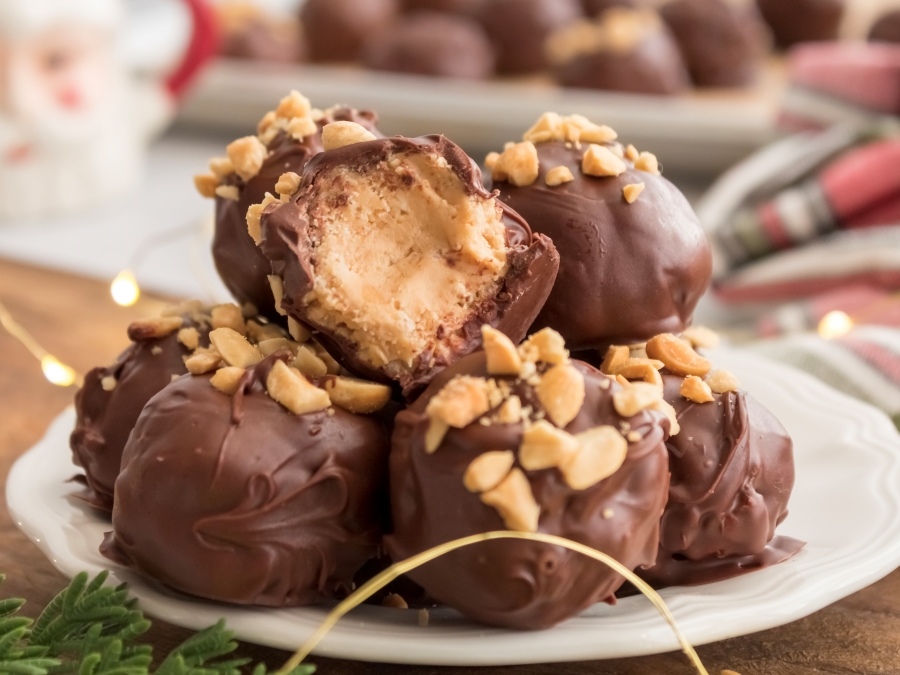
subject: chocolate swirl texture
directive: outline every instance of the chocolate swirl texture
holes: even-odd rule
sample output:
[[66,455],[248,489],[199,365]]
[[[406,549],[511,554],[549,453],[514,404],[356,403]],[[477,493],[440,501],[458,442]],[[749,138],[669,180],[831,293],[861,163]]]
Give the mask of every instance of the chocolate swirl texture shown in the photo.
[[[532,330],[550,326],[562,334],[571,350],[604,349],[608,344],[638,342],[663,332],[678,332],[689,325],[695,306],[709,285],[712,265],[708,242],[697,218],[681,192],[664,177],[636,169],[626,160],[627,171],[616,177],[597,177],[584,174],[580,164],[587,146],[567,148],[562,140],[536,143],[540,171],[535,183],[521,188],[507,182],[494,182],[492,187],[499,190],[499,198],[524,217],[534,231],[549,236],[560,253],[560,271],[552,291]],[[546,185],[546,172],[559,165],[569,168],[575,180],[553,187]],[[646,186],[633,204],[623,198],[624,186],[641,183]]]
[[355,414],[336,408],[295,416],[266,395],[265,378],[277,359],[291,360],[289,352],[277,352],[246,372],[233,398],[212,387],[209,375],[181,377],[148,403],[125,450],[113,516],[113,529],[100,548],[104,555],[180,591],[206,598],[241,604],[273,606],[305,605],[347,594],[356,571],[377,552],[386,513],[385,486],[389,435],[374,417]]
[[234,172],[222,180],[222,184],[239,187],[239,200],[234,200],[217,196],[215,200],[215,229],[212,247],[214,263],[225,286],[240,305],[252,304],[260,314],[274,320],[278,318],[268,277],[271,272],[270,263],[257,246],[248,231],[246,216],[249,206],[262,202],[266,192],[276,195],[275,186],[282,174],[289,172],[300,174],[308,161],[322,150],[321,127],[333,121],[351,121],[362,125],[377,136],[377,115],[370,111],[359,111],[344,107],[326,111],[325,117],[318,122],[319,131],[299,141],[283,131],[278,133],[267,146],[268,154],[258,174],[246,182]]
[[787,505],[794,483],[794,469],[791,438],[773,415],[747,393],[741,391],[713,394],[714,402],[695,403],[679,395],[682,377],[664,374],[665,399],[675,407],[681,431],[666,442],[670,458],[671,480],[668,503],[662,519],[659,556],[655,567],[637,572],[656,587],[709,583],[766,567],[787,559],[802,547],[803,543],[787,537],[775,537],[775,529],[788,515]]
[[[284,278],[283,310],[315,332],[317,340],[347,369],[362,377],[383,382],[395,381],[408,397],[422,390],[437,372],[481,346],[481,325],[490,324],[517,342],[523,338],[546,300],[558,269],[559,257],[549,237],[532,233],[526,221],[484,189],[479,167],[455,144],[441,135],[411,139],[397,136],[352,144],[318,154],[305,168],[298,193],[287,203],[269,205],[263,213],[261,249],[272,262],[273,273]],[[393,323],[415,316],[432,323],[423,328],[409,318],[409,333],[424,332],[407,361],[386,359],[378,365],[362,354],[363,348],[377,353],[389,339],[366,345],[347,328],[361,316],[385,307],[404,315]],[[336,283],[345,289],[358,278],[361,291],[343,302],[329,326],[311,315],[310,296],[321,287],[322,243],[332,227],[342,252],[353,251],[355,268]],[[380,263],[377,247],[405,241],[409,247],[381,255],[393,262],[383,273],[394,275],[396,295],[387,298],[385,276],[374,277],[370,268]],[[487,227],[472,214],[478,212],[494,230],[477,241],[464,240],[459,251],[446,239]],[[481,260],[503,254],[503,275],[485,282]],[[378,233],[346,235],[347,229],[358,228],[357,219],[380,223]],[[447,298],[459,288],[469,288],[469,294],[459,293],[460,305],[467,303],[464,316]],[[370,208],[362,195],[375,193],[384,210]],[[343,214],[353,207],[365,214],[361,217]],[[434,223],[450,223],[446,231],[437,232]],[[408,264],[408,278],[399,278],[401,266]],[[435,284],[434,275],[441,275],[448,283]],[[407,162],[410,172],[398,175]],[[403,221],[409,213],[420,215]],[[387,219],[385,212],[397,215]]]
[[[574,367],[584,375],[586,394],[581,411],[565,429],[574,434],[606,423],[618,427],[625,421],[643,438],[629,445],[625,462],[617,472],[584,490],[570,489],[557,468],[525,472],[540,510],[538,531],[566,537],[606,552],[630,568],[652,565],[656,559],[659,525],[668,486],[668,460],[663,441],[668,432],[668,422],[660,413],[644,411],[626,420],[615,411],[611,395],[620,387],[589,365],[573,360]],[[454,375],[486,376],[486,366],[483,352],[467,356],[439,375],[412,407],[397,416],[390,461],[390,477],[393,532],[384,538],[391,558],[399,560],[439,544],[468,535],[507,528],[499,514],[464,487],[463,476],[471,461],[488,450],[517,450],[522,443],[523,423],[484,426],[477,421],[462,429],[450,429],[438,450],[428,455],[424,447],[429,418],[424,412],[429,401]],[[429,595],[480,622],[518,629],[546,629],[599,601],[611,601],[623,578],[600,563],[563,549],[529,541],[497,540],[451,552],[409,574]],[[520,382],[512,390],[522,398],[522,404],[541,409],[531,387]]]
[[[192,351],[179,342],[176,331],[160,338],[145,338],[132,333],[133,343],[122,352],[111,366],[94,368],[85,376],[84,385],[75,396],[76,425],[69,438],[74,463],[83,469],[87,484],[92,493],[89,502],[101,510],[112,511],[115,482],[119,473],[123,449],[145,404],[156,394],[172,382],[173,377],[188,373],[183,360]],[[193,327],[198,330],[201,347],[208,347],[210,325],[186,314],[183,318],[183,328]],[[112,377],[116,385],[111,391],[103,388],[103,379]]]

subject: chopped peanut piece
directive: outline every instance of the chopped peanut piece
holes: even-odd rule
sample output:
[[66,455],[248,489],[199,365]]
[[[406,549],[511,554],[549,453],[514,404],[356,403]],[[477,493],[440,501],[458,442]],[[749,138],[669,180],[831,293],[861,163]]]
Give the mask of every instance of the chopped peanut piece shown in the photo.
[[170,317],[156,317],[137,321],[130,324],[127,332],[130,339],[134,341],[144,339],[150,339],[163,337],[181,328],[183,324],[183,319],[179,316],[174,316]]
[[443,441],[446,434],[449,430],[449,425],[445,422],[436,418],[431,418],[425,436],[425,451],[430,454],[436,451]]
[[565,166],[557,166],[550,169],[547,173],[545,179],[546,184],[551,187],[573,181],[574,177],[570,169]]
[[237,305],[229,303],[213,307],[211,311],[211,324],[214,329],[217,328],[228,327],[242,335],[246,335],[247,329],[240,309]]
[[275,110],[266,113],[260,121],[257,126],[257,130],[258,134],[262,134],[268,130],[276,120],[277,116]]
[[339,121],[324,125],[322,132],[322,140],[323,146],[325,151],[336,149],[358,143],[375,140],[375,136],[358,123],[347,121]]
[[229,144],[226,149],[227,154],[237,174],[246,182],[258,174],[267,156],[267,149],[256,136],[248,136],[237,140]]
[[215,190],[215,195],[229,200],[238,201],[240,198],[240,190],[235,186],[220,185]]
[[234,167],[229,158],[225,157],[214,157],[209,160],[209,166],[210,170],[217,178],[221,179],[229,175],[234,172]]
[[542,362],[557,365],[567,362],[569,358],[569,352],[565,348],[565,341],[558,332],[550,328],[544,328],[531,336],[520,346],[519,352],[524,362]]
[[677,420],[677,415],[673,406],[661,398],[649,407],[649,409],[658,411],[666,415],[670,423],[670,436],[676,436],[680,431],[680,426]]
[[259,343],[270,339],[279,338],[283,338],[287,336],[285,332],[280,326],[271,323],[261,324],[252,319],[247,321],[247,333],[253,341]]
[[639,159],[640,154],[637,150],[634,145],[628,144],[625,149],[624,153],[626,158],[632,161]]
[[617,374],[629,380],[636,379],[662,387],[663,383],[659,370],[663,365],[661,362],[650,359],[644,359],[630,358],[619,369]]
[[484,165],[491,170],[496,163],[500,156],[500,153],[492,151],[485,157]]
[[254,204],[249,207],[246,215],[246,219],[249,233],[258,246],[261,241],[261,217],[263,212],[267,206],[273,203],[277,203],[279,200],[267,192],[262,202],[258,204]]
[[599,177],[618,176],[625,172],[627,168],[623,161],[606,147],[601,145],[591,144],[586,151],[582,160],[582,170],[585,174]]
[[258,342],[257,346],[263,356],[266,357],[280,350],[289,350],[295,354],[299,345],[284,337],[277,337],[263,340]]
[[486,492],[498,486],[508,475],[514,464],[515,456],[512,451],[493,451],[485,452],[470,463],[464,474],[463,481],[466,488],[471,492]]
[[703,403],[710,402],[714,400],[710,386],[698,377],[694,376],[687,376],[682,383],[679,391],[680,395],[689,400],[699,403]]
[[246,370],[242,368],[228,366],[217,370],[210,380],[210,384],[222,393],[231,396],[237,391],[240,381]]
[[608,349],[600,368],[601,372],[610,375],[616,375],[621,367],[627,362],[630,357],[630,349],[626,346],[611,345]]
[[613,426],[601,426],[574,436],[578,445],[578,450],[566,458],[560,469],[568,485],[573,489],[582,490],[592,486],[616,472],[623,464],[627,455],[628,442]]
[[391,400],[391,390],[387,385],[341,376],[325,381],[325,389],[334,404],[353,413],[362,414],[374,413],[382,408]]
[[188,327],[187,328],[183,328],[178,331],[177,340],[188,349],[194,351],[199,345],[199,333],[195,327]]
[[288,317],[288,326],[291,337],[296,341],[300,343],[306,343],[311,337],[311,333],[302,325],[291,317]]
[[649,152],[641,152],[637,159],[633,161],[635,169],[658,175],[660,174],[659,166],[657,158],[655,155]]
[[103,390],[109,392],[114,390],[117,384],[116,378],[110,375],[102,378],[100,382]]
[[630,387],[631,383],[621,375],[617,374],[615,377],[616,381],[621,385],[626,388]]
[[257,347],[250,344],[245,337],[233,329],[225,327],[212,330],[209,335],[210,341],[225,362],[230,366],[236,366],[245,368],[256,364],[262,360],[262,355]]
[[481,329],[482,334],[484,351],[486,356],[488,373],[492,375],[516,375],[520,372],[522,363],[521,358],[513,342],[501,332],[485,324]]
[[295,368],[303,375],[308,378],[316,378],[323,377],[328,374],[328,368],[325,362],[317,356],[313,349],[306,345],[299,345],[296,352],[296,357],[292,365]]
[[520,421],[522,412],[522,407],[520,397],[513,395],[506,399],[497,412],[495,416],[495,421],[502,424],[512,424]]
[[458,376],[449,382],[427,405],[426,412],[430,417],[440,419],[455,428],[463,428],[488,411],[490,407],[485,379],[468,376]]
[[201,375],[216,369],[222,361],[221,355],[214,350],[209,350],[197,349],[193,354],[185,360],[185,365],[189,373],[193,375]]
[[642,382],[635,382],[613,394],[613,402],[616,410],[622,417],[631,417],[650,407],[661,400],[662,392],[658,386]]
[[408,605],[404,598],[398,594],[394,593],[390,593],[382,600],[381,605],[383,607],[397,609],[408,609]]
[[289,94],[281,99],[275,111],[275,116],[288,119],[298,117],[308,117],[311,112],[311,106],[310,101],[297,90],[292,90]]
[[663,362],[666,368],[675,374],[684,376],[695,375],[702,378],[708,374],[711,368],[710,362],[695,352],[690,345],[671,334],[659,334],[647,342],[646,350],[649,357]]
[[310,383],[295,369],[288,367],[283,361],[276,361],[269,373],[266,380],[266,385],[269,396],[295,414],[299,415],[326,409],[330,406],[330,399],[328,394]]
[[709,386],[712,392],[720,394],[738,390],[740,386],[739,381],[730,371],[719,369],[714,371],[706,378],[706,382]]
[[195,188],[202,197],[210,199],[214,198],[216,195],[216,191],[219,186],[219,180],[215,175],[209,174],[198,174],[193,177]]
[[523,141],[529,141],[533,143],[545,142],[552,140],[563,140],[562,118],[558,113],[552,112],[545,112],[537,121],[536,123],[523,134]]
[[290,196],[297,192],[300,182],[300,176],[294,172],[287,172],[282,174],[275,186],[276,192],[280,195],[285,196]]
[[635,202],[646,186],[644,183],[638,183],[636,184],[632,184],[626,185],[623,189],[623,194],[626,202],[630,204]]
[[326,365],[328,374],[332,375],[336,375],[340,374],[342,369],[339,363],[320,345],[312,341],[311,345],[317,357],[323,361]]
[[507,528],[514,531],[533,532],[537,531],[540,513],[540,507],[536,502],[532,493],[530,484],[524,473],[519,468],[513,468],[503,481],[495,488],[481,495],[482,502],[498,511]]
[[560,466],[564,460],[578,449],[578,442],[573,436],[544,420],[540,420],[524,431],[522,444],[519,450],[519,458],[522,465],[526,470],[539,470]]
[[268,275],[268,279],[274,299],[276,312],[282,316],[286,316],[286,311],[282,308],[283,292],[283,279],[276,275]]
[[318,127],[315,121],[308,117],[295,117],[288,122],[286,128],[287,133],[293,138],[300,141],[307,137],[317,133]]
[[504,150],[491,169],[493,181],[507,181],[516,186],[527,186],[533,184],[537,179],[539,172],[539,161],[534,143],[528,141],[515,144]]
[[553,367],[545,373],[535,388],[537,397],[550,418],[558,427],[563,428],[577,416],[584,402],[585,394],[585,385],[582,373],[569,364],[564,364]]
[[720,343],[720,337],[715,331],[703,326],[691,326],[683,331],[680,337],[689,341],[695,349],[712,349],[718,347]]

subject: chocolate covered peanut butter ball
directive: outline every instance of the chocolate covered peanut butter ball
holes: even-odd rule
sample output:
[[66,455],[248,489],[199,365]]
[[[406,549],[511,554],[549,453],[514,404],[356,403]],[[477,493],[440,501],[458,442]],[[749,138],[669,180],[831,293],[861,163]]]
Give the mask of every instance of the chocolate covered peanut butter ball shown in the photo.
[[491,158],[492,188],[498,190],[500,199],[524,217],[534,231],[549,236],[560,253],[561,263],[556,283],[532,330],[549,327],[561,332],[571,350],[577,351],[645,340],[661,332],[679,332],[690,323],[694,308],[710,283],[712,261],[708,241],[689,203],[677,188],[661,176],[656,156],[619,143],[615,131],[579,116],[563,116],[547,112],[524,136],[524,141]]
[[481,346],[481,325],[493,325],[518,340],[523,338],[547,297],[558,269],[559,257],[548,237],[532,233],[525,221],[483,188],[479,167],[457,146],[443,136],[376,139],[357,124],[338,122],[324,127],[325,151],[312,159],[305,169],[297,193],[286,201],[266,205],[261,218],[262,249],[283,281],[282,308],[297,322],[316,332],[317,338],[346,368],[362,377],[397,383],[407,394],[420,390],[441,369]]
[[676,42],[670,32],[654,10],[612,7],[593,20],[580,20],[556,31],[547,38],[545,52],[557,79],[563,86],[635,93],[669,95],[680,93],[687,89],[690,83],[688,74]]
[[[392,559],[400,560],[446,542],[477,533],[506,529],[559,535],[603,551],[631,569],[655,563],[659,523],[668,489],[668,461],[664,441],[670,430],[658,387],[640,383],[626,388],[583,362],[571,360],[559,335],[547,329],[531,337],[519,350],[500,332],[485,328],[485,351],[468,356],[438,375],[415,404],[397,416],[390,458],[390,476],[393,531],[384,540]],[[432,596],[478,622],[519,629],[544,629],[571,617],[598,601],[611,601],[623,578],[601,563],[562,548],[531,541],[495,540],[459,549],[412,571],[409,576]]]
[[[210,161],[211,174],[195,177],[198,188],[204,196],[216,199],[216,221],[212,250],[214,262],[226,288],[241,305],[252,305],[255,311],[276,321],[279,317],[268,278],[271,273],[270,263],[256,245],[257,231],[249,232],[248,210],[263,201],[268,193],[274,201],[278,195],[278,188],[289,189],[278,182],[284,174],[299,174],[308,161],[322,150],[321,130],[324,125],[336,121],[352,121],[363,126],[377,136],[381,135],[376,128],[376,113],[337,106],[324,111],[311,108],[307,99],[296,91],[282,100],[277,108],[266,115],[260,123],[257,135],[239,139],[228,145],[228,157],[215,158]],[[251,219],[257,227],[259,221]]]
[[389,438],[386,429],[371,413],[387,403],[390,393],[386,386],[338,377],[306,378],[291,364],[297,360],[291,348],[280,349],[267,357],[235,331],[217,329],[210,336],[222,356],[222,366],[205,374],[181,376],[146,405],[125,449],[113,515],[113,528],[100,549],[107,557],[182,592],[218,601],[278,607],[305,605],[349,594],[354,575],[378,550],[386,517],[385,487]]
[[846,0],[755,0],[764,19],[772,30],[777,46],[786,49],[798,43],[817,41],[836,40],[846,6]]
[[900,8],[886,13],[880,16],[872,26],[868,35],[868,40],[872,42],[877,42],[900,43]]
[[363,45],[368,38],[386,28],[396,16],[399,9],[397,0],[306,0],[302,5],[299,15],[303,28],[310,59],[317,62],[354,61],[358,59]]

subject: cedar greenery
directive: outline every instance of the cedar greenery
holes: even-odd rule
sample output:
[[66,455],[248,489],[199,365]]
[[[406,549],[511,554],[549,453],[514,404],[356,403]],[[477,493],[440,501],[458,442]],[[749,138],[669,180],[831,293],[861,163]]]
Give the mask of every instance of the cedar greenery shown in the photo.
[[[117,587],[103,586],[109,574],[105,571],[90,581],[87,573],[81,572],[47,606],[36,621],[17,615],[26,601],[19,599],[0,600],[0,675],[169,675],[239,675],[250,660],[242,658],[223,659],[237,648],[233,633],[225,628],[224,620],[190,637],[166,657],[155,671],[151,671],[153,652],[151,645],[137,644],[136,639],[147,631],[151,624],[137,607],[137,599],[129,598],[125,583]],[[312,675],[316,666],[302,663],[289,675]],[[265,664],[257,664],[251,675],[268,675]],[[6,578],[0,574],[0,584]]]

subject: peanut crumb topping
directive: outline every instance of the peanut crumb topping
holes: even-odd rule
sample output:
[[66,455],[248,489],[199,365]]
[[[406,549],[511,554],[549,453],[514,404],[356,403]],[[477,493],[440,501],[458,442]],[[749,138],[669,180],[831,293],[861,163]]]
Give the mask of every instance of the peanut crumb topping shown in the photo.
[[482,502],[496,509],[508,528],[513,531],[536,532],[540,513],[540,507],[535,500],[528,480],[524,473],[518,468],[513,468],[500,484],[481,495]]
[[671,334],[667,333],[655,336],[647,342],[646,351],[650,358],[661,360],[667,369],[675,374],[684,376],[693,375],[703,378],[708,374],[711,368],[710,362],[701,356],[687,343]]
[[534,125],[523,134],[523,140],[535,143],[551,141],[562,141],[577,145],[581,142],[596,143],[605,143],[613,141],[617,138],[617,133],[608,126],[595,124],[583,116],[579,115],[562,116],[554,112],[547,112],[542,115]]
[[228,367],[219,368],[210,379],[210,384],[221,392],[232,397],[237,390],[241,379],[245,373],[245,369],[240,367],[226,366]]
[[300,176],[294,172],[287,172],[282,174],[275,186],[276,191],[283,199],[288,198],[298,191],[300,182]]
[[696,376],[691,375],[686,377],[683,381],[679,391],[680,395],[687,399],[697,403],[713,402],[714,398],[709,384]]
[[329,407],[331,403],[328,393],[314,386],[297,370],[288,366],[283,361],[277,361],[269,372],[266,381],[266,386],[269,396],[295,414],[299,415],[323,410]]
[[720,336],[715,331],[703,326],[692,326],[681,332],[681,338],[688,340],[695,349],[712,349],[718,347],[720,343]]
[[612,177],[619,176],[627,170],[625,163],[605,146],[591,144],[585,153],[582,160],[582,170],[585,174],[598,177]]
[[498,157],[491,168],[493,181],[506,181],[521,187],[533,184],[537,179],[539,172],[539,162],[536,149],[530,140],[508,146]]
[[363,414],[373,413],[381,409],[390,401],[391,393],[390,387],[380,384],[343,376],[338,376],[325,382],[325,390],[329,395],[332,403],[352,413]]
[[739,382],[735,376],[729,371],[722,369],[712,371],[705,380],[712,392],[720,394],[738,390],[740,386]]
[[215,190],[215,195],[229,200],[238,201],[240,197],[240,191],[236,186],[224,185],[220,185]]
[[512,451],[491,451],[484,453],[472,461],[467,468],[463,478],[464,485],[470,492],[477,493],[489,491],[498,486],[507,476],[513,467],[515,456]]
[[626,185],[623,189],[623,195],[627,203],[631,204],[635,202],[643,191],[645,187],[645,183],[638,183],[636,184],[632,184]]
[[482,328],[483,346],[487,361],[487,370],[490,375],[516,375],[520,372],[522,365],[522,360],[513,342],[505,334],[485,324]]
[[324,150],[333,150],[350,145],[367,141],[375,140],[376,137],[369,131],[357,123],[348,121],[339,121],[324,125],[322,132],[322,138]]
[[657,158],[653,153],[647,152],[641,152],[637,159],[634,162],[635,169],[658,175],[660,175],[659,164]]
[[558,166],[550,169],[546,174],[545,181],[547,185],[553,187],[569,182],[574,181],[574,177],[570,169],[565,166]]
[[114,390],[117,384],[116,378],[112,375],[103,377],[100,381],[101,386],[104,391],[110,392]]
[[205,198],[211,199],[216,196],[216,192],[219,186],[219,178],[211,174],[198,174],[193,177],[194,184],[196,189],[201,196]]

